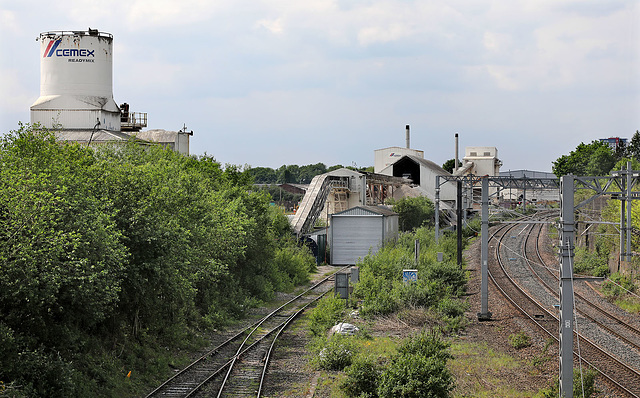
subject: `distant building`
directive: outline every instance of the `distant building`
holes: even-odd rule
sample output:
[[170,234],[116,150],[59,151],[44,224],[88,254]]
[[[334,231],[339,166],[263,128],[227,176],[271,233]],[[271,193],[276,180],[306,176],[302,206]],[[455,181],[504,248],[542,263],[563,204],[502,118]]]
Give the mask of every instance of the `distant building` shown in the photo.
[[[502,201],[520,202],[524,200],[527,204],[539,202],[559,202],[559,190],[545,189],[535,189],[535,184],[531,184],[532,188],[527,190],[506,188],[501,190],[497,198]],[[499,175],[501,177],[510,177],[516,179],[528,178],[533,180],[538,179],[555,179],[557,178],[554,173],[548,172],[525,170],[519,170],[500,171]]]
[[500,168],[502,163],[498,158],[498,151],[496,147],[466,147],[462,167],[455,171],[453,175],[463,175],[472,174],[478,176],[498,176],[500,173]]
[[524,178],[557,178],[555,174],[551,172],[535,171],[529,170],[525,170],[519,169],[521,170],[516,170],[500,171],[499,176],[501,177]]
[[386,148],[380,149],[374,151],[374,173],[380,173],[386,168],[394,163],[404,156],[409,155],[418,158],[424,159],[424,153],[422,150],[418,150],[409,148],[397,147],[390,147]]
[[606,138],[600,139],[600,142],[607,144],[611,149],[615,151],[622,147],[626,146],[629,139],[617,137],[609,137],[611,138]]

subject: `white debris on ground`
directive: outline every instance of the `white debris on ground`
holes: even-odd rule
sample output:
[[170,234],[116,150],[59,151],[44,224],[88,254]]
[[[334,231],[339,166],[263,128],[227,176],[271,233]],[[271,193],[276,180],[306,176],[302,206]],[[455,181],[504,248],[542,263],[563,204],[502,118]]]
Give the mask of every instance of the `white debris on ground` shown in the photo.
[[353,335],[360,330],[355,325],[344,322],[341,322],[332,327],[329,332],[329,336],[336,334],[336,333],[346,335]]

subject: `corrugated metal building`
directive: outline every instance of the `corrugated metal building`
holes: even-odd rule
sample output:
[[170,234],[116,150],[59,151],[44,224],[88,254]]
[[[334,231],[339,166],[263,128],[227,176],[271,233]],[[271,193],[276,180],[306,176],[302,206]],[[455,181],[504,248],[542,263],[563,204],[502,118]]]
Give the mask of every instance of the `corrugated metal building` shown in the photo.
[[368,254],[377,252],[385,241],[396,239],[398,234],[398,214],[383,206],[357,206],[350,209],[331,215],[330,230],[330,252],[332,265],[341,265],[356,264],[359,258],[363,258]]

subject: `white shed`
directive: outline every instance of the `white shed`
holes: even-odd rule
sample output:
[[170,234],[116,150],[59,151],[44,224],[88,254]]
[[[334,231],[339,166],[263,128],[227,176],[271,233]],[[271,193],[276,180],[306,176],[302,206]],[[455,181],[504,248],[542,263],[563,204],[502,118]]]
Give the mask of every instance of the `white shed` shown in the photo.
[[391,239],[396,239],[398,234],[398,214],[385,207],[379,206],[358,206],[330,216],[330,249],[332,265],[341,265],[356,264],[359,258],[364,258],[369,252],[373,253],[377,252],[384,242]]

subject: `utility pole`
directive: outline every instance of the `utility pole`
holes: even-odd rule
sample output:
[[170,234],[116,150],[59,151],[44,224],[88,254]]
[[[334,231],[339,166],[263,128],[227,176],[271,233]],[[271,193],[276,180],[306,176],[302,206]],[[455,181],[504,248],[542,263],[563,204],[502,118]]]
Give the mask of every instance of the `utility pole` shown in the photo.
[[482,205],[481,214],[481,312],[477,314],[478,320],[490,320],[492,315],[488,310],[488,242],[489,238],[488,227],[489,223],[488,218],[489,194],[488,195],[489,185],[489,178],[486,176],[482,178],[481,207]]
[[462,211],[463,213],[462,206],[462,181],[458,180],[457,183],[457,228],[456,226],[457,232],[457,265],[462,269]]
[[573,278],[571,265],[573,257],[575,234],[574,207],[574,175],[567,175],[560,178],[561,224],[560,247],[561,264],[559,285],[560,289],[560,320],[559,324],[560,352],[560,398],[573,398],[573,392]]

